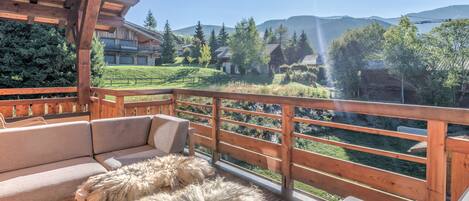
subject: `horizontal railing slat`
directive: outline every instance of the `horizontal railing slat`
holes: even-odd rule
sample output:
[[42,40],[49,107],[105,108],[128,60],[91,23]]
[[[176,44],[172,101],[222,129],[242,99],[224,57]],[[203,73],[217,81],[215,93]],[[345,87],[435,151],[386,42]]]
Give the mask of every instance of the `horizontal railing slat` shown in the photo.
[[313,124],[313,125],[329,127],[341,129],[358,132],[362,132],[366,133],[371,134],[386,136],[417,141],[426,141],[427,137],[426,136],[411,134],[400,132],[373,128],[353,125],[333,122],[301,118],[296,117],[294,120],[296,122],[308,124]]
[[220,133],[219,140],[228,144],[238,146],[243,148],[254,152],[272,157],[279,158],[281,158],[280,150],[281,146],[282,145],[263,140],[252,137],[242,135],[232,132],[224,130],[221,130]]
[[204,119],[209,119],[213,118],[211,116],[198,113],[188,111],[176,109],[176,112],[179,113],[185,114],[197,117]]
[[158,101],[154,101],[138,102],[134,102],[126,103],[125,102],[124,107],[128,108],[139,107],[145,107],[156,106],[167,105],[171,104],[171,100],[162,100]]
[[281,171],[281,164],[280,160],[261,154],[236,146],[231,145],[221,142],[219,144],[219,152],[222,153],[230,155],[230,156],[239,160],[244,161],[257,166],[274,171],[275,172],[280,173]]
[[300,181],[307,184],[338,195],[345,197],[349,196],[353,196],[367,200],[374,201],[398,201],[407,200],[402,198],[380,190],[374,189],[364,185],[357,184],[357,183],[338,178],[328,174],[322,173],[322,172],[309,169],[296,165],[292,165],[292,175],[293,179]]
[[249,123],[242,122],[234,120],[223,118],[221,118],[222,122],[231,123],[229,124],[234,124],[238,125],[252,128],[261,130],[268,131],[276,133],[280,133],[282,132],[281,129],[276,128],[272,128],[258,125]]
[[425,200],[426,186],[425,180],[415,178],[371,167],[343,160],[334,158],[316,153],[305,151],[298,149],[294,149],[292,153],[292,162],[296,164],[317,170],[362,183],[387,192],[417,200]]
[[195,103],[184,101],[176,101],[177,104],[189,106],[193,106],[200,107],[208,109],[209,107],[211,110],[212,106],[212,105],[201,104],[199,103]]
[[411,155],[398,153],[394,152],[388,151],[372,148],[355,145],[350,144],[331,140],[313,136],[296,133],[295,132],[294,137],[299,138],[305,139],[322,143],[340,147],[347,149],[352,150],[368,153],[393,158],[409,161],[417,163],[426,164],[426,158]]
[[260,116],[266,117],[274,119],[281,119],[281,115],[266,113],[254,111],[251,111],[240,109],[226,107],[222,107],[221,110],[231,112],[245,114]]
[[49,87],[47,88],[8,88],[0,89],[0,96],[9,95],[27,95],[44,94],[48,94],[67,93],[76,93],[78,88],[74,87]]

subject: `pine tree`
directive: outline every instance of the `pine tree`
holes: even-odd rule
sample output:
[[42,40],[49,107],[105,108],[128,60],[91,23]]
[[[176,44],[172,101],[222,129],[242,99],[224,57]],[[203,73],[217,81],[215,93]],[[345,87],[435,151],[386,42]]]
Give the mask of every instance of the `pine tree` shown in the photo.
[[[196,30],[194,35],[193,38],[192,58],[196,59],[197,60],[197,59],[202,56],[200,54],[202,46],[206,44],[205,38],[202,25],[201,24],[199,20],[198,23],[196,26]],[[197,62],[199,61],[195,61]]]
[[297,55],[299,59],[303,59],[306,55],[310,55],[314,53],[313,50],[309,44],[306,33],[303,30],[302,32],[300,35],[300,36],[297,47],[297,51],[298,51]]
[[151,30],[155,31],[157,26],[157,22],[154,16],[153,15],[151,10],[148,10],[148,13],[144,22],[144,27]]
[[279,42],[277,37],[274,33],[272,28],[270,26],[269,31],[269,37],[266,43],[269,44],[278,44]]
[[175,61],[175,46],[174,41],[173,34],[168,21],[166,21],[163,37],[162,52],[162,59],[163,63],[174,63]]
[[202,45],[206,44],[205,37],[203,30],[203,28],[199,20],[197,26],[196,24],[196,29],[194,37],[195,38],[199,39]]
[[218,36],[218,43],[219,47],[223,47],[228,45],[228,40],[229,36],[227,32],[226,31],[224,23],[223,23],[219,33]]
[[215,62],[216,64],[216,60],[217,58],[215,52],[219,47],[217,39],[215,35],[215,31],[213,30],[212,30],[209,40],[209,44],[211,52],[211,59],[210,63],[214,64]]
[[287,64],[291,65],[292,64],[299,61],[298,53],[297,49],[298,41],[297,33],[295,31],[288,45],[285,50],[285,55],[287,62]]
[[264,32],[263,40],[266,42],[267,42],[270,36],[269,32],[270,31],[266,28]]

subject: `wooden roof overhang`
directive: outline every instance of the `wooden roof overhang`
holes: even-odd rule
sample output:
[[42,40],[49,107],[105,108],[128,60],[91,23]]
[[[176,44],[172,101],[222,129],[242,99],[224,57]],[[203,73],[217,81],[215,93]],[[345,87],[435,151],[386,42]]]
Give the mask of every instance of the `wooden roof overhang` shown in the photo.
[[66,35],[68,40],[76,44],[77,48],[77,67],[78,77],[77,81],[79,102],[83,104],[89,103],[90,89],[90,51],[92,38],[95,30],[111,31],[116,27],[122,26],[124,22],[124,16],[130,8],[139,2],[139,0],[0,0],[0,19],[20,21],[31,23],[40,23],[57,25],[66,28]]

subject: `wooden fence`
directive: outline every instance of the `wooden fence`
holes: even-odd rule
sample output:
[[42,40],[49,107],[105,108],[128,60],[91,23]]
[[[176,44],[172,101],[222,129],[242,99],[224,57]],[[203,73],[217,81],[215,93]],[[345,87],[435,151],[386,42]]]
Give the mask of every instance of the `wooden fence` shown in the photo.
[[[79,104],[76,96],[77,88],[75,87],[58,87],[56,88],[24,88],[4,89],[0,89],[0,96],[12,97],[16,98],[8,98],[8,100],[0,100],[0,112],[6,119],[24,118],[36,116],[44,116],[61,114],[82,113],[88,111],[88,106]],[[30,95],[44,96],[43,97],[34,99],[24,98],[19,98],[19,96],[28,96]],[[58,94],[65,94],[66,96],[53,97]]]
[[155,84],[164,84],[169,82],[174,83],[190,83],[194,84],[204,82],[204,80],[210,79],[211,83],[215,83],[223,81],[223,79],[211,76],[184,76],[180,77],[173,78],[157,77],[150,77],[140,78],[132,77],[110,78],[104,78],[105,84],[109,86],[124,85],[126,86],[131,85],[138,85],[147,84],[151,85]]
[[[341,196],[354,196],[367,200],[445,200],[449,195],[452,201],[456,201],[469,186],[469,140],[447,137],[448,124],[469,125],[469,110],[465,109],[352,101],[317,99],[233,93],[178,89],[170,90],[128,90],[118,91],[103,89],[93,89],[95,96],[91,105],[91,115],[95,118],[142,115],[164,113],[173,115],[182,114],[206,120],[210,124],[190,123],[197,130],[191,137],[190,153],[194,153],[194,145],[200,145],[211,150],[213,161],[219,161],[221,154],[282,174],[282,192],[287,197],[291,196],[294,181],[299,181]],[[427,142],[428,146],[426,157],[362,146],[347,143],[295,132],[294,125],[298,123],[342,129],[352,131],[421,142]],[[340,147],[346,149],[426,165],[426,179],[421,179],[353,162],[335,158],[295,147],[295,142],[298,138]],[[312,119],[296,116],[295,108],[308,108],[320,110],[328,110],[386,117],[426,121],[429,135],[423,136],[382,129]],[[274,143],[222,129],[221,125],[227,123],[275,133],[281,135],[281,143]],[[281,105],[281,114],[277,114],[227,107],[221,103],[226,100],[233,101],[245,101],[268,104]],[[280,120],[282,126],[277,128],[233,120],[225,116],[225,112],[245,114]],[[132,103],[125,103],[124,96],[159,95],[166,94],[169,98],[164,100]],[[182,100],[181,97],[200,97],[211,100],[209,104]],[[181,105],[210,110],[210,115],[184,110]],[[447,169],[447,155],[452,155],[450,163],[451,170]],[[106,95],[115,97],[115,101],[103,100]],[[447,172],[451,173],[448,179]],[[449,185],[450,191],[446,192]]]

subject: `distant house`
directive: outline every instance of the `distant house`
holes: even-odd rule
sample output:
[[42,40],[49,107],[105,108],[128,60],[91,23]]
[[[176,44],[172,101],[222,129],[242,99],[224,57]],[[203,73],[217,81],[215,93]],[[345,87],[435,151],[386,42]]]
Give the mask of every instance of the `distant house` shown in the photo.
[[[267,68],[264,66],[256,66],[254,69],[258,72],[256,73],[265,74],[270,73],[279,72],[279,68],[285,61],[283,52],[279,44],[267,44],[265,50],[264,54],[269,55],[270,59]],[[234,66],[231,62],[232,52],[228,46],[224,46],[217,49],[215,52],[216,53],[218,62],[221,66],[221,70],[227,73],[234,74],[239,74],[240,72],[237,66]]]
[[302,60],[300,63],[300,64],[308,66],[319,66],[324,64],[323,60],[321,55],[313,54],[309,55],[306,55]]
[[176,49],[177,56],[182,57],[184,53],[184,50],[187,48],[191,49],[193,48],[193,44],[189,44],[187,45],[178,45],[177,47],[177,51]]
[[96,31],[96,35],[104,44],[105,63],[112,65],[155,65],[155,61],[160,58],[160,46],[162,42],[162,35],[157,32],[149,30],[143,27],[127,21],[125,21],[123,26],[119,27],[113,32]]

